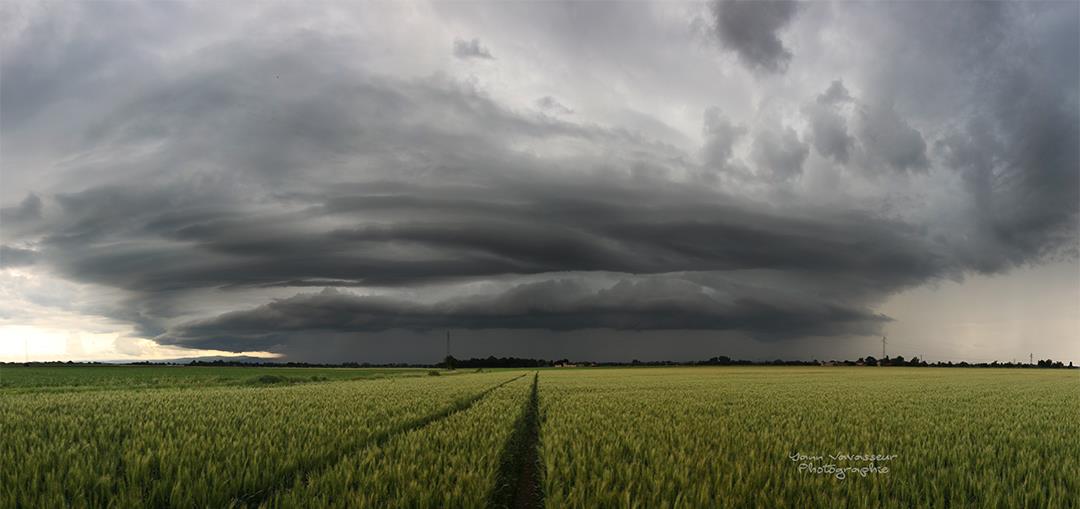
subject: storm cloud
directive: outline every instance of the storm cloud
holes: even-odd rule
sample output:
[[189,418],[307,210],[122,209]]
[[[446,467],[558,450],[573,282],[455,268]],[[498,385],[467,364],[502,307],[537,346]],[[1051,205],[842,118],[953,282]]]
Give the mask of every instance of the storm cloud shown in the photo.
[[847,164],[855,139],[848,132],[847,120],[843,115],[841,109],[845,103],[849,103],[853,100],[841,81],[834,81],[826,91],[819,96],[815,102],[807,106],[805,113],[810,126],[810,135],[814,147],[821,156],[833,158],[837,163]]
[[802,172],[802,166],[809,152],[808,147],[798,138],[798,134],[791,127],[778,127],[763,131],[756,136],[753,147],[755,162],[759,170],[770,178],[776,180],[787,180],[800,176]]
[[[892,15],[940,8],[960,17],[967,6],[796,5],[789,2],[722,2],[710,7],[611,6],[609,17],[656,30],[654,39],[641,42],[602,23],[606,13],[572,5],[492,6],[494,20],[433,6],[425,15],[471,31],[500,51],[496,61],[479,38],[403,42],[370,21],[373,10],[410,20],[390,6],[358,6],[352,31],[312,30],[321,20],[311,12],[252,35],[262,17],[239,12],[197,31],[219,13],[210,7],[145,6],[139,15],[155,21],[173,8],[188,28],[148,34],[88,5],[58,13],[19,10],[2,52],[4,179],[2,219],[3,266],[102,289],[101,299],[79,311],[131,325],[136,336],[186,348],[296,352],[311,337],[445,329],[629,333],[640,331],[733,331],[764,342],[876,335],[892,320],[876,308],[891,295],[929,284],[1076,256],[1078,193],[1077,75],[1062,70],[1078,27],[1039,4],[1009,6],[1016,14],[984,13],[1000,42],[989,47],[964,29],[934,32],[922,61],[897,60],[919,84],[933,80],[921,75],[964,61],[947,93],[958,100],[950,111],[921,110],[902,89],[882,86],[886,65],[829,66],[830,53],[810,44],[822,30],[859,32],[870,16],[880,29],[857,48],[869,62],[889,61],[906,26]],[[597,42],[580,52],[570,42],[586,35],[545,32],[541,50],[519,46],[512,26],[535,31],[534,19],[578,18],[595,21]],[[667,95],[655,82],[650,59],[680,68]],[[711,19],[723,49],[695,38],[694,20]],[[64,42],[39,38],[57,25],[68,26]],[[57,56],[35,67],[28,64],[37,50]],[[282,21],[293,13],[282,6],[263,15]],[[730,50],[744,68],[719,67]],[[780,41],[783,30],[793,31],[791,47]],[[137,76],[121,86],[107,86],[126,75]],[[461,60],[491,60],[480,67]],[[823,191],[820,182],[843,182]],[[87,65],[101,72],[83,77]]]
[[475,58],[486,59],[495,59],[486,47],[482,46],[479,39],[474,38],[470,40],[456,39],[453,46],[453,53],[455,57],[463,59]]
[[357,295],[333,289],[281,299],[250,310],[232,312],[208,319],[187,323],[155,339],[164,343],[188,346],[253,350],[269,348],[289,334],[314,331],[355,332],[379,332],[393,329],[420,330],[460,328],[469,329],[545,329],[555,331],[587,329],[607,329],[619,331],[705,329],[746,329],[765,339],[790,337],[792,329],[800,328],[802,334],[826,335],[872,333],[889,318],[868,311],[831,302],[792,299],[763,292],[756,296],[748,292],[728,293],[675,278],[620,279],[614,285],[595,288],[578,278],[520,284],[494,295],[458,297],[430,305],[381,297]]
[[784,0],[772,1],[737,0],[725,0],[715,2],[714,7],[717,34],[724,47],[736,53],[741,61],[751,67],[771,72],[784,72],[793,54],[785,47],[779,38],[778,32],[794,18],[798,9],[797,2]]

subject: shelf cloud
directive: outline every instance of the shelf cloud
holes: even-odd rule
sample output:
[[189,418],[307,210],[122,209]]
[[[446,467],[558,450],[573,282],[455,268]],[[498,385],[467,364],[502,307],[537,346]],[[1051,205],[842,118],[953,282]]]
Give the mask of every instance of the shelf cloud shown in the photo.
[[[261,6],[258,13],[223,6],[147,4],[116,14],[117,4],[72,5],[58,10],[5,6],[13,29],[3,37],[0,129],[5,156],[0,263],[4,268],[101,289],[98,300],[78,302],[75,311],[129,325],[132,335],[164,344],[208,350],[295,352],[317,334],[439,330],[658,331],[735,331],[764,342],[879,334],[892,319],[877,309],[889,296],[924,285],[1077,257],[1078,167],[1077,5],[1073,4],[892,4],[724,2],[709,6],[563,4],[427,6],[410,14],[390,5],[355,5],[340,24],[284,6]],[[3,319],[30,320],[42,296],[22,292],[11,276]],[[391,20],[430,27],[417,41],[395,38]],[[934,15],[963,23],[907,23]],[[258,28],[260,19],[277,19],[272,28]],[[488,59],[483,70],[462,61]]]

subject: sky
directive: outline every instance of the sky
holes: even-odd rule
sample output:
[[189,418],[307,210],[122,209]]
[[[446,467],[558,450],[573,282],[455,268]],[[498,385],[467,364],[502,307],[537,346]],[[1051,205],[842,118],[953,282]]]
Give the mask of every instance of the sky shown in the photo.
[[237,354],[321,362],[435,362],[444,355],[447,330],[455,357],[507,356],[604,360],[691,360],[721,355],[754,359],[819,359],[879,356],[885,335],[887,354],[941,360],[1080,359],[1080,98],[1080,5],[1075,2],[660,2],[127,3],[103,2],[2,2],[0,14],[0,360],[133,360]]

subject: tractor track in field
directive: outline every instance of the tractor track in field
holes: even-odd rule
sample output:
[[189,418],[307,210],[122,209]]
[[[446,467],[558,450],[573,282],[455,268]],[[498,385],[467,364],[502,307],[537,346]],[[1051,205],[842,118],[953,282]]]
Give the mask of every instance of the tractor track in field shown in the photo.
[[539,433],[540,429],[539,412],[538,372],[534,377],[531,392],[522,414],[516,423],[514,431],[508,439],[500,455],[500,466],[495,485],[489,497],[488,507],[494,509],[537,509],[545,506],[542,485],[542,467],[539,461]]
[[360,444],[317,462],[311,466],[289,473],[259,490],[235,497],[229,507],[241,507],[256,508],[269,501],[279,493],[289,490],[298,479],[312,477],[332,467],[350,455],[365,449],[382,445],[399,435],[419,429],[458,413],[469,409],[493,391],[522,378],[527,374],[522,374],[488,388],[473,396],[458,400],[438,412],[424,416],[389,430],[374,435]]

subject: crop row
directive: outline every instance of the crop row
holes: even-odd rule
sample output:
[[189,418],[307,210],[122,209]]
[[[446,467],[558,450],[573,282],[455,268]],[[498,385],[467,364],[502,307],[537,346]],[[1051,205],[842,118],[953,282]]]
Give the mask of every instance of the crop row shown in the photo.
[[353,380],[426,375],[428,370],[415,368],[343,368],[188,366],[130,365],[57,365],[37,366],[3,365],[0,369],[0,391],[6,394],[25,392],[60,392],[162,388],[188,388],[197,389],[214,386],[241,386],[264,385],[268,383],[295,383],[332,380]]
[[162,389],[127,392],[16,394],[0,398],[0,422],[4,437],[0,442],[0,456],[5,467],[0,470],[0,507],[27,507],[222,507],[239,500],[257,499],[309,472],[326,468],[375,439],[415,427],[505,381],[520,375],[509,373],[486,373],[441,377],[407,378],[263,388]]
[[[683,369],[546,372],[541,400],[544,423],[541,434],[545,495],[550,507],[1065,507],[1076,502],[1080,489],[1080,393],[1075,375],[1038,375],[892,369],[859,371],[810,369]],[[828,455],[893,455],[873,462],[878,472],[862,471],[872,462]],[[798,468],[803,462],[815,464],[814,470]]]
[[497,474],[503,448],[523,411],[532,387],[533,377],[519,379],[492,392],[466,412],[461,412],[427,426],[396,436],[384,445],[368,448],[347,458],[317,477],[297,481],[293,487],[272,500],[268,505],[275,508],[312,507],[399,508],[479,508],[487,506],[497,481]]
[[[0,507],[226,507],[503,507],[539,481],[533,501],[542,500],[549,507],[1071,507],[1080,489],[1080,380],[1070,373],[890,369],[752,368],[548,370],[537,377],[505,372],[255,388],[153,389],[128,392],[9,394],[0,399],[0,488]],[[539,452],[534,447],[537,403],[539,407]],[[537,451],[540,465],[524,475]],[[876,458],[829,458],[843,453]]]

